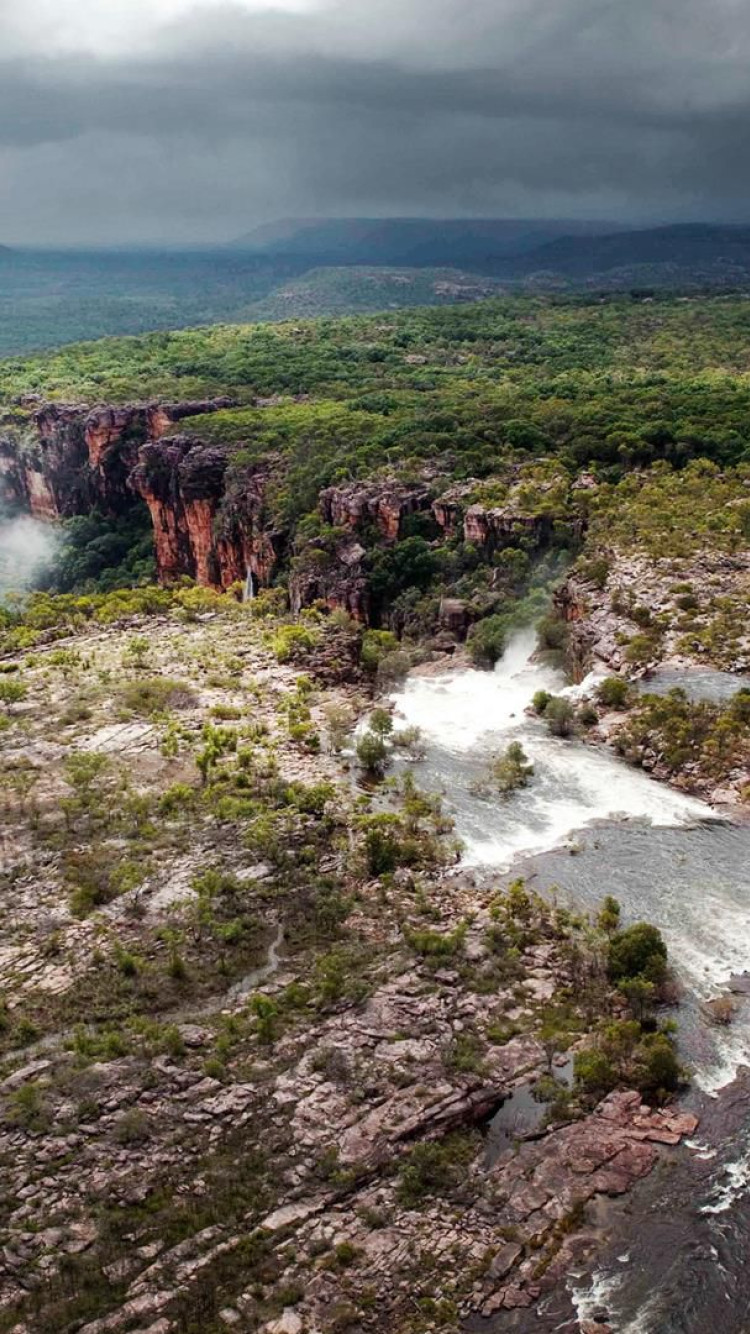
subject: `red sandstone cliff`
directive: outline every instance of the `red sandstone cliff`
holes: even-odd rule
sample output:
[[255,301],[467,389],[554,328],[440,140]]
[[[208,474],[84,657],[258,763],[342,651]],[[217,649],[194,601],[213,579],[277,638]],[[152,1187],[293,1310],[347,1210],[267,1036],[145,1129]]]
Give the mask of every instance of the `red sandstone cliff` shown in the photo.
[[227,480],[228,460],[222,448],[208,446],[193,437],[167,435],[177,422],[232,406],[225,398],[172,404],[154,403],[93,407],[81,404],[52,404],[29,400],[0,423],[0,502],[49,522],[98,509],[113,516],[126,511],[138,495],[147,503],[153,523],[158,574],[163,583],[187,574],[202,584],[225,588],[252,572],[257,587],[269,584],[285,549],[285,535],[271,528],[265,506],[266,469],[247,469]]
[[161,438],[173,424],[187,417],[206,414],[231,405],[229,398],[173,404],[139,404],[93,407],[82,404],[39,404],[29,399],[21,406],[27,411],[0,425],[0,496],[9,504],[16,506],[43,520],[65,518],[97,508],[114,515],[133,501],[127,478],[137,463],[139,449],[147,442]]
[[146,501],[153,521],[159,579],[167,583],[186,573],[204,585],[225,588],[238,581],[244,582],[250,569],[257,586],[269,585],[285,547],[285,535],[269,527],[265,506],[266,469],[260,467],[246,469],[227,486],[228,460],[221,448],[207,446],[191,437],[177,436],[142,446],[129,479],[130,487]]
[[[289,551],[291,535],[274,527],[266,498],[268,484],[283,468],[282,458],[251,465],[235,464],[220,445],[208,444],[194,435],[168,434],[178,421],[226,408],[230,399],[169,404],[153,403],[93,407],[79,404],[47,404],[29,399],[0,422],[0,499],[48,521],[98,509],[111,516],[125,512],[139,495],[148,507],[153,525],[159,580],[166,583],[187,575],[204,585],[225,588],[252,575],[256,588],[269,585]],[[408,532],[408,521],[420,515],[420,531],[428,537],[453,539],[461,534],[488,560],[505,547],[543,548],[553,537],[557,520],[552,512],[528,512],[510,484],[503,507],[470,503],[478,483],[468,480],[435,497],[439,476],[426,470],[421,479],[405,482],[394,476],[325,488],[318,499],[321,518],[332,532],[302,544],[292,563],[289,594],[295,610],[318,601],[367,623],[372,612],[366,548],[374,543],[394,544]],[[445,603],[441,617],[460,634],[465,633],[471,612]],[[572,524],[563,504],[558,521]]]

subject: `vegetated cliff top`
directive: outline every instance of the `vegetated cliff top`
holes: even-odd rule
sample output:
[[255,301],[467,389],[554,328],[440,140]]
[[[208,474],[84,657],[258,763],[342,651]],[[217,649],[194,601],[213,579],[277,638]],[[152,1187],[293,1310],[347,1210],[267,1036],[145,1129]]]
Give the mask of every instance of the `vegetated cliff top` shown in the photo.
[[569,471],[592,466],[621,471],[661,460],[680,466],[692,457],[706,457],[726,466],[748,457],[750,409],[747,348],[750,329],[750,305],[740,298],[634,300],[524,297],[435,310],[410,310],[364,317],[268,325],[225,326],[90,343],[0,364],[0,400],[10,418],[31,413],[40,399],[90,403],[201,399],[225,394],[239,406],[181,423],[179,430],[253,460],[282,454],[290,461],[293,499],[301,514],[315,506],[318,490],[338,481],[397,466],[402,473],[430,466],[455,479],[494,475],[511,460],[556,454]]
[[421,394],[445,394],[450,385],[525,384],[558,388],[571,400],[565,376],[614,374],[616,384],[645,373],[671,378],[708,371],[730,374],[746,371],[750,308],[744,298],[725,298],[537,297],[501,298],[458,307],[393,311],[366,316],[260,325],[226,325],[103,340],[0,363],[0,400],[7,403],[21,394],[37,392],[45,398],[110,402],[167,397],[172,400],[224,393],[232,395],[319,394],[344,398],[353,393],[405,389]]

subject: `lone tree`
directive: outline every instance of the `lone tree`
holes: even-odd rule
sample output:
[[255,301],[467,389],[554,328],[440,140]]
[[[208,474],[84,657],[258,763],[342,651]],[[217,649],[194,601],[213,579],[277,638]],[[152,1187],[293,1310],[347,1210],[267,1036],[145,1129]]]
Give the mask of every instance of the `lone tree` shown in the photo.
[[369,723],[369,730],[382,739],[390,735],[393,731],[393,719],[389,711],[383,708],[376,708],[370,716]]
[[552,735],[559,737],[568,737],[572,731],[575,715],[575,711],[570,701],[562,697],[553,697],[546,705],[543,716]]
[[491,767],[494,780],[500,793],[507,795],[519,788],[527,786],[534,772],[534,766],[529,762],[528,758],[519,742],[512,742],[501,756],[494,761]]
[[368,729],[357,741],[356,749],[358,761],[367,776],[376,779],[382,778],[385,770],[387,759],[387,750],[383,737]]

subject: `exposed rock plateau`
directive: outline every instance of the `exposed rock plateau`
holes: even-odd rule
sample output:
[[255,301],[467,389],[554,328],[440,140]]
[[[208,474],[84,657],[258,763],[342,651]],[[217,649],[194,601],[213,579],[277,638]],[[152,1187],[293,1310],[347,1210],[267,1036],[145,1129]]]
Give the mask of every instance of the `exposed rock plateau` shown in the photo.
[[[0,1322],[15,1334],[47,1334],[74,1327],[84,1334],[179,1334],[188,1327],[270,1334],[326,1334],[345,1330],[411,1334],[534,1305],[592,1240],[585,1205],[597,1195],[621,1195],[695,1127],[695,1119],[671,1107],[651,1111],[633,1091],[614,1092],[596,1107],[573,1100],[561,1120],[486,1154],[485,1125],[513,1091],[533,1084],[551,1064],[539,1030],[550,1005],[576,1008],[573,1044],[589,1041],[591,1024],[614,1003],[596,962],[571,946],[570,929],[543,900],[449,873],[454,854],[439,810],[407,790],[389,795],[389,814],[350,782],[328,729],[335,710],[358,707],[349,690],[312,688],[268,649],[277,628],[231,600],[191,588],[162,598],[160,613],[115,627],[92,624],[15,662],[27,687],[0,736],[6,786],[1,848],[0,981],[4,996],[0,1082]],[[395,831],[408,842],[409,866],[378,875],[372,861]]]

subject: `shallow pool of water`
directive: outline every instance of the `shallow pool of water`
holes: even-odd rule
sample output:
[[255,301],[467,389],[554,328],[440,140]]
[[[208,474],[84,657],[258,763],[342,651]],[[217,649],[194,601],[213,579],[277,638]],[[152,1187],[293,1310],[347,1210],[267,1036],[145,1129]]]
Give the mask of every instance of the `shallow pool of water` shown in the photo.
[[641,693],[666,694],[675,687],[683,689],[690,699],[696,701],[721,702],[730,698],[741,688],[750,688],[750,677],[716,670],[711,668],[689,667],[663,667],[638,682]]

